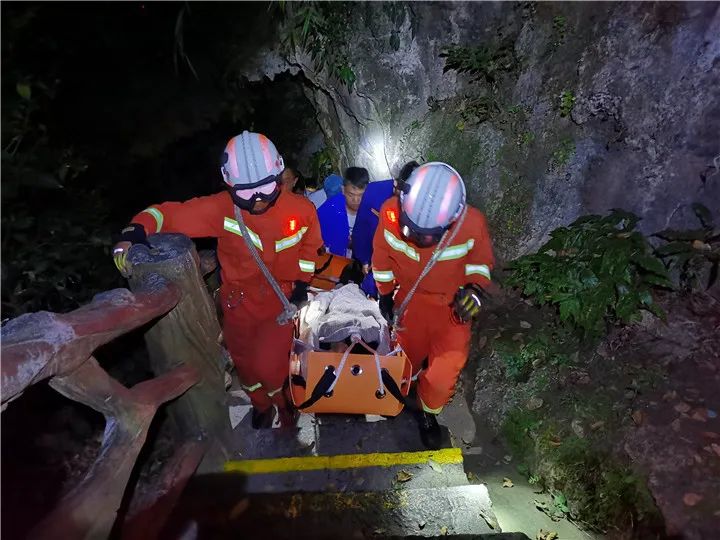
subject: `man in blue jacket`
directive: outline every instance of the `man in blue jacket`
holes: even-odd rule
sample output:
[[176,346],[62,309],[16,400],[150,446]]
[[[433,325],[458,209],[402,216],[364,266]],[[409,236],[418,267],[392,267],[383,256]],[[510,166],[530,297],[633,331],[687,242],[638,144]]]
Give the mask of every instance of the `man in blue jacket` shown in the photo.
[[344,173],[341,192],[327,200],[317,211],[324,243],[330,253],[344,257],[353,258],[352,234],[356,223],[357,215],[363,195],[369,183],[368,171],[364,168],[356,167],[349,167]]
[[372,257],[373,239],[379,220],[379,211],[384,202],[396,193],[396,189],[400,189],[402,185],[409,177],[413,170],[419,166],[418,162],[412,161],[403,166],[397,180],[392,179],[370,183],[365,191],[357,213],[357,217],[352,232],[353,257],[361,262],[367,273],[361,287],[366,294],[377,298],[377,290],[372,273],[369,269]]

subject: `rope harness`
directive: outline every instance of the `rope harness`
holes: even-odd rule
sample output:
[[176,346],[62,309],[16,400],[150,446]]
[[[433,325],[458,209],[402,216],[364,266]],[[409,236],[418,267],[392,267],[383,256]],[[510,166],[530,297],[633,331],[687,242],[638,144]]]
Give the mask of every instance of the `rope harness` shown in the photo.
[[293,319],[297,311],[297,307],[289,301],[261,258],[251,238],[243,219],[242,214],[239,208],[236,205],[234,208],[235,216],[244,240],[253,258],[268,282],[283,305],[283,312],[278,316],[276,320],[279,325],[285,325]]
[[421,282],[434,266],[442,252],[454,239],[461,228],[467,212],[466,207],[456,222],[456,226],[452,228],[452,233],[449,228],[444,234],[426,265],[400,306],[395,312],[393,318],[393,341],[396,341],[396,332],[403,329],[399,327],[399,322],[416,290]]

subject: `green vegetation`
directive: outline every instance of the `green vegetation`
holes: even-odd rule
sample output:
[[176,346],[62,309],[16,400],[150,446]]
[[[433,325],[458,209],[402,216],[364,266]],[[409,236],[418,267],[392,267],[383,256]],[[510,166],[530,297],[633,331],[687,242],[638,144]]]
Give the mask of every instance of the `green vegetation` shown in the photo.
[[666,269],[660,260],[652,254],[652,250],[642,234],[634,230],[639,218],[633,214],[619,210],[614,210],[606,217],[594,215],[582,217],[567,227],[561,227],[551,233],[551,239],[535,254],[521,257],[510,264],[511,273],[506,282],[541,304],[550,304],[558,307],[561,320],[580,330],[588,337],[597,337],[604,332],[608,323],[630,322],[638,319],[642,309],[664,318],[662,310],[654,303],[651,290],[654,286],[672,288]]
[[552,154],[551,163],[551,168],[561,168],[568,164],[575,152],[575,144],[572,138],[566,137],[561,139],[558,145]]
[[535,134],[529,131],[524,131],[518,135],[516,140],[516,144],[521,147],[526,147],[530,145],[535,139]]
[[439,56],[445,60],[444,72],[454,70],[460,73],[468,73],[472,75],[473,80],[478,81],[482,80],[491,85],[495,84],[502,73],[512,71],[517,65],[512,49],[508,47],[491,48],[485,46],[467,47],[456,45],[451,45],[443,48]]
[[557,424],[548,423],[539,412],[517,408],[510,410],[501,427],[501,434],[516,458],[523,462],[517,467],[520,472],[527,475],[530,484],[541,486],[551,494],[551,502],[536,501],[537,508],[556,520],[566,517],[579,522],[592,530],[605,533],[610,529],[624,530],[639,522],[655,523],[659,515],[643,478],[608,453],[594,448],[591,440],[574,435]]
[[518,382],[527,380],[532,370],[542,365],[552,364],[557,366],[570,364],[570,357],[566,354],[568,342],[558,337],[558,334],[552,335],[542,332],[533,334],[527,344],[521,345],[519,349],[513,346],[497,343],[495,349],[505,365],[507,378]]
[[553,20],[553,26],[552,39],[551,50],[557,50],[565,42],[567,30],[567,18],[563,15],[557,15]]
[[[498,243],[513,242],[525,232],[525,228],[529,218],[532,201],[532,191],[527,182],[517,177],[513,178],[506,172],[502,172],[500,180],[502,191],[502,197],[493,207],[488,209],[489,216],[496,234],[494,240]],[[514,145],[508,144],[503,147],[500,152],[501,157],[507,152],[518,152]]]
[[706,276],[705,288],[710,288],[717,280],[720,263],[720,230],[715,228],[713,218],[709,210],[701,204],[695,202],[693,209],[701,224],[701,228],[690,230],[675,230],[669,229],[659,232],[654,235],[668,242],[655,250],[657,256],[665,260],[668,269],[677,271],[680,287],[686,291],[703,287],[700,280]]
[[460,115],[464,123],[468,125],[481,123],[487,121],[493,116],[499,113],[501,109],[496,99],[489,96],[471,97],[463,103],[460,109]]
[[320,70],[324,69],[331,75],[351,89],[356,79],[356,75],[351,65],[347,42],[347,29],[350,23],[352,4],[347,2],[330,2],[306,1],[304,2],[278,2],[277,4],[283,19],[281,30],[281,43],[288,50],[301,49],[310,55],[313,61]]
[[510,410],[501,427],[501,434],[516,458],[523,460],[532,455],[534,448],[534,443],[533,439],[534,433],[542,424],[538,411],[529,411],[519,408]]
[[561,117],[565,117],[569,116],[575,103],[576,99],[574,95],[571,91],[565,90],[560,94],[559,101],[559,109]]
[[[39,310],[66,311],[75,308],[101,290],[118,285],[119,277],[109,264],[108,201],[98,186],[86,185],[85,176],[88,166],[82,155],[74,148],[52,140],[46,126],[48,112],[58,90],[58,82],[51,83],[11,71],[4,78],[14,83],[15,95],[3,94],[2,137],[5,146],[2,150],[2,204],[2,251],[6,256],[2,266],[2,308],[4,317],[12,317],[26,312]],[[67,205],[71,205],[74,211],[67,213]]]
[[318,185],[321,185],[324,178],[333,173],[338,171],[339,167],[336,151],[331,147],[327,146],[316,152],[311,156],[310,166],[311,170],[311,177],[318,180]]

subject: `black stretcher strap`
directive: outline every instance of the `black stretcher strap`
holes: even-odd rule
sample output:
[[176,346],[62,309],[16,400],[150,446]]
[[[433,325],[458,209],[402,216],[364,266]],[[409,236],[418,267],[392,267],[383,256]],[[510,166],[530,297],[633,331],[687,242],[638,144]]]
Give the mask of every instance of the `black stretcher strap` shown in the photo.
[[334,366],[328,366],[322,376],[318,381],[313,390],[309,399],[296,407],[299,409],[304,409],[311,406],[328,393],[330,387],[336,379]]

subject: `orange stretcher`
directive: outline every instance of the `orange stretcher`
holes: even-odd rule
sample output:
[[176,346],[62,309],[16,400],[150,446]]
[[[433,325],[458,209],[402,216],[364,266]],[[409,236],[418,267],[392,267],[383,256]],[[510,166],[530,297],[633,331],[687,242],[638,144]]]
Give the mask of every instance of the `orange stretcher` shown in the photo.
[[[388,355],[380,355],[357,337],[352,337],[352,344],[343,352],[317,351],[297,339],[291,356],[289,386],[293,402],[300,411],[310,413],[372,414],[387,416],[397,416],[402,410],[410,388],[412,369],[409,359],[399,346]],[[365,348],[370,354],[350,353],[358,346]]]
[[310,283],[310,287],[323,290],[332,290],[339,282],[344,268],[353,263],[352,259],[345,257],[328,253],[324,253],[318,257],[315,262],[316,271]]

